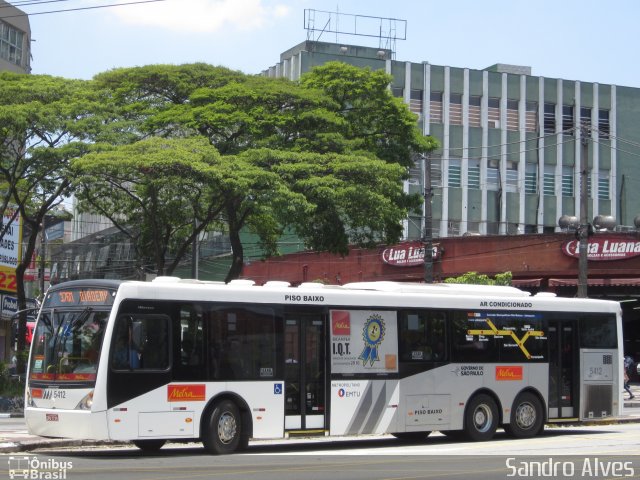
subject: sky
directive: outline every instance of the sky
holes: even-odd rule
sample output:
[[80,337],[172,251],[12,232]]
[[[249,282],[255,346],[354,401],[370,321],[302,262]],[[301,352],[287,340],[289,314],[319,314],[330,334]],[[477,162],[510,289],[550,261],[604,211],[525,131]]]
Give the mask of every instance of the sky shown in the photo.
[[[395,60],[480,69],[499,63],[530,66],[533,75],[640,88],[639,39],[640,1],[634,0],[323,0],[164,0],[107,8],[35,15],[30,16],[32,36],[32,73],[87,79],[98,73],[119,67],[200,62],[224,66],[247,73],[258,73],[277,63],[281,53],[306,40],[305,9],[321,12],[340,12],[340,29],[353,31],[354,15],[406,20],[406,39],[395,41]],[[58,10],[132,2],[136,0],[61,0],[44,3],[40,0],[7,0],[29,14]],[[356,45],[380,47],[379,38],[323,33],[319,40]],[[380,22],[359,18],[359,33],[378,34]],[[404,37],[404,22],[395,22],[397,36]],[[316,28],[324,15],[316,12]],[[381,24],[386,29],[390,22],[386,21]],[[310,38],[317,39],[317,31]]]

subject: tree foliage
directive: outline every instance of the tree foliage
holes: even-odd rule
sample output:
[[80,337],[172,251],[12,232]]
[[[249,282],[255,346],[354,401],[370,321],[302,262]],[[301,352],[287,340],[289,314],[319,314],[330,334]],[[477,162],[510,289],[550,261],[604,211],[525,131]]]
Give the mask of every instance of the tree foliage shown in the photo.
[[109,148],[98,146],[95,151],[73,162],[72,170],[77,188],[76,195],[82,208],[105,216],[132,241],[136,254],[137,268],[141,275],[146,269],[161,274],[170,274],[182,259],[195,238],[217,218],[221,212],[222,192],[218,185],[227,181],[227,175],[234,171],[233,166],[223,165],[217,152],[204,138],[170,139],[152,137],[132,144]]
[[385,161],[408,167],[412,167],[414,155],[426,153],[438,147],[435,138],[423,136],[417,127],[416,117],[399,98],[393,97],[388,87],[393,77],[381,70],[373,71],[368,68],[361,68],[340,62],[328,62],[314,68],[302,77],[301,82],[304,87],[319,89],[331,97],[339,106],[338,112],[344,120],[344,136],[352,142],[352,148],[372,153]]
[[[436,146],[433,141],[422,136],[417,129],[414,115],[388,92],[389,75],[339,64],[332,65],[329,71],[317,70],[300,83],[245,75],[219,67],[194,64],[175,66],[154,66],[115,70],[98,75],[95,80],[107,93],[115,116],[108,134],[120,134],[116,144],[137,141],[148,136],[164,136],[178,140],[198,136],[204,137],[220,154],[214,169],[228,174],[223,181],[212,182],[206,196],[199,196],[218,215],[204,229],[226,227],[232,247],[233,259],[227,280],[240,275],[244,256],[240,235],[241,229],[256,233],[267,254],[277,253],[277,240],[285,229],[293,230],[311,248],[345,254],[350,243],[364,246],[397,241],[401,233],[401,222],[408,210],[418,205],[418,197],[405,194],[400,186],[414,153],[424,153]],[[83,176],[90,162],[81,162],[77,171],[87,189],[83,190],[84,204],[99,212],[115,211],[110,199],[88,198],[94,177]],[[134,163],[143,162],[143,157],[124,147],[109,153],[97,153],[89,158],[117,170],[117,162],[104,163],[105,155],[129,155]],[[146,250],[155,254],[171,251],[149,242],[139,242],[141,256],[164,271]],[[150,221],[152,217],[138,216],[139,222]],[[336,93],[341,85],[350,95]],[[192,210],[186,208],[182,217],[187,218]],[[122,185],[134,185],[119,177]],[[137,202],[143,204],[143,197],[137,195]],[[142,226],[140,231],[155,230]],[[183,250],[173,249],[174,256]]]
[[[26,309],[26,297],[24,287],[24,274],[34,254],[38,233],[47,213],[73,191],[67,168],[71,159],[80,157],[88,151],[88,143],[104,123],[101,116],[103,103],[89,81],[70,80],[42,75],[28,75],[3,72],[0,76],[0,182],[2,186],[2,201],[3,213],[12,208],[19,211],[24,227],[24,247],[20,261],[16,268],[18,310]],[[25,328],[26,316],[19,321],[18,344],[19,353],[24,349]]]
[[512,272],[505,272],[497,275],[493,278],[491,278],[487,275],[476,272],[468,272],[458,277],[451,277],[444,280],[445,283],[460,284],[492,285],[508,286],[512,285]]

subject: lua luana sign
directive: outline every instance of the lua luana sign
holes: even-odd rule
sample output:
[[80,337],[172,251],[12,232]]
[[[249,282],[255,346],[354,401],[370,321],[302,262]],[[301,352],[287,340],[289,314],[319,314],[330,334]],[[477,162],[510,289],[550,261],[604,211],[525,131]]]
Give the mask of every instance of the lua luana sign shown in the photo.
[[[632,239],[628,237],[602,236],[598,235],[589,238],[587,248],[587,259],[590,261],[608,261],[628,259],[640,255],[640,241]],[[576,258],[579,257],[579,240],[573,240],[565,243],[562,247],[563,254]]]
[[[410,267],[424,264],[425,248],[423,244],[418,242],[414,242],[392,246],[385,249],[382,253],[382,260],[387,264],[399,267]],[[441,251],[438,245],[434,245],[432,251],[433,259],[436,260],[440,257]]]

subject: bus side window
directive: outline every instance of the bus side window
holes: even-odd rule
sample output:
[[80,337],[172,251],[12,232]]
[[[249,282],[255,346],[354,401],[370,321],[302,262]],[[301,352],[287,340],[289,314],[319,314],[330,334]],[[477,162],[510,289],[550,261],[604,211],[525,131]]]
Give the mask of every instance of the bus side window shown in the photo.
[[134,369],[139,367],[139,347],[134,338],[134,321],[132,316],[128,315],[119,318],[116,325],[114,350],[112,358],[112,367],[116,369]]
[[169,345],[168,328],[168,317],[163,317],[159,318],[155,317],[145,318],[144,327],[144,340],[141,347],[141,368],[146,369],[166,369],[168,366],[168,349]]
[[416,373],[434,367],[434,363],[447,361],[446,313],[439,311],[425,310],[414,311],[401,311],[399,319],[399,351],[402,374]]
[[173,363],[174,363],[173,376],[174,380],[205,380],[205,357],[203,349],[203,340],[204,316],[202,310],[199,305],[183,305],[180,309],[179,323],[178,321],[173,330],[174,334],[178,340],[175,345]]

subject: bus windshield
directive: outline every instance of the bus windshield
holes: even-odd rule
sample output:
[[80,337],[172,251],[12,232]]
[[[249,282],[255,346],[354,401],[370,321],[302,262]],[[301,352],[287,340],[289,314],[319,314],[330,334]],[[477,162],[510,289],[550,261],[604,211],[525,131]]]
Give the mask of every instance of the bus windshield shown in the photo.
[[110,311],[98,310],[88,307],[81,310],[71,310],[51,309],[43,310],[37,323],[33,338],[34,344],[32,350],[30,366],[30,379],[36,381],[85,382],[94,382],[96,378],[97,366],[103,338],[104,331]]

